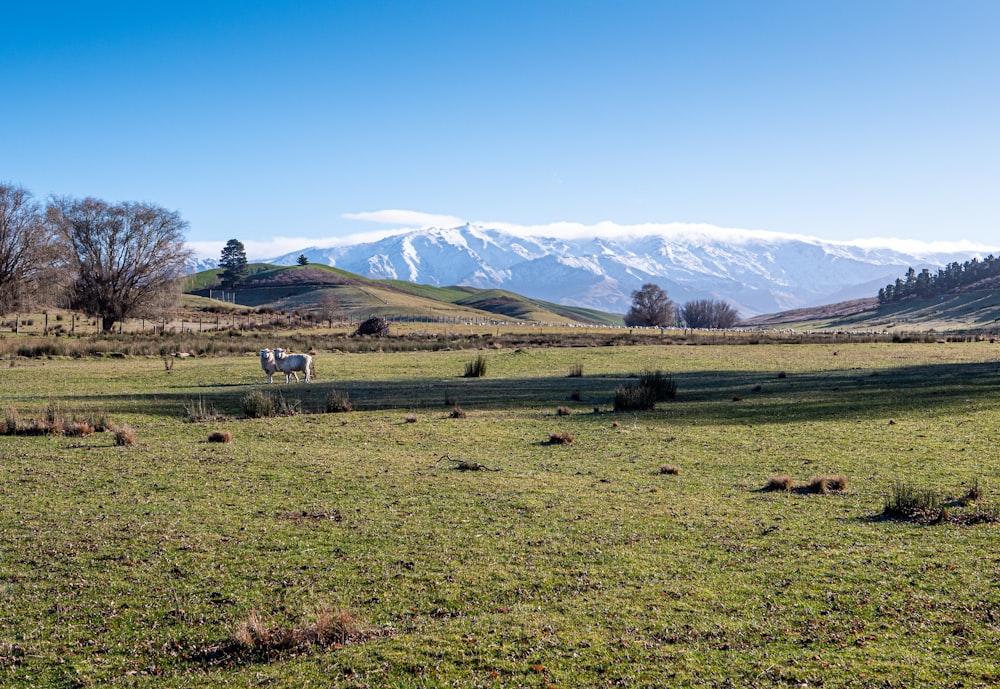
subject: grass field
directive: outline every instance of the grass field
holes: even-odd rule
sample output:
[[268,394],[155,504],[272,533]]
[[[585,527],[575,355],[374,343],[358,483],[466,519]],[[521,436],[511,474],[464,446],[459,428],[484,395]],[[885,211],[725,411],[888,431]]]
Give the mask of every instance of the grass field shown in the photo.
[[[316,383],[266,386],[255,355],[179,358],[170,371],[159,357],[4,360],[0,388],[6,418],[108,419],[134,429],[136,444],[116,446],[114,431],[84,435],[0,435],[0,684],[6,687],[426,687],[757,686],[894,687],[991,686],[1000,681],[1000,526],[990,521],[887,519],[882,512],[898,484],[938,494],[951,517],[1000,508],[1000,343],[848,344],[562,347],[423,352],[318,353]],[[616,389],[648,369],[668,372],[678,384],[677,398],[647,412],[611,412]],[[278,394],[304,413],[285,417],[243,419],[243,399],[253,389]],[[788,475],[800,486],[826,473],[850,479],[845,492],[761,491],[774,476]],[[464,366],[480,352],[486,359],[486,377],[463,378]],[[354,411],[324,414],[334,393],[346,394]],[[217,421],[188,421],[192,408],[211,411]],[[207,442],[212,432],[229,433],[233,442]]]

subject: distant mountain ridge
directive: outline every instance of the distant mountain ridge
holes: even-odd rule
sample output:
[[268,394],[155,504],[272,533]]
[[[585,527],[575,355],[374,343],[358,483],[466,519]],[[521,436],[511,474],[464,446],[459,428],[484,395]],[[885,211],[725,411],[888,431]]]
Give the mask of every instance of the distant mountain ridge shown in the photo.
[[265,260],[271,264],[292,265],[303,254],[313,263],[321,263],[375,279],[393,279],[439,286],[464,285],[485,289],[503,289],[562,304],[624,314],[631,304],[631,293],[646,283],[658,283],[675,302],[707,298],[726,300],[745,317],[872,296],[911,267],[935,269],[952,261],[966,261],[974,255],[967,252],[940,252],[917,255],[887,248],[867,248],[806,237],[759,232],[734,231],[675,234],[639,234],[628,237],[590,237],[575,239],[531,237],[472,224],[451,228],[426,228],[403,232],[375,241],[327,248],[307,247]]

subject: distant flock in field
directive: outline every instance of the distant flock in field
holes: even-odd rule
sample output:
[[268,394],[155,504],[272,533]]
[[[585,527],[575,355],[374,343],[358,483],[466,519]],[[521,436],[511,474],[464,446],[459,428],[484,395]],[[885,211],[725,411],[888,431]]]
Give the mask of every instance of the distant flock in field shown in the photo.
[[273,383],[273,375],[277,372],[284,373],[287,385],[293,376],[299,383],[298,371],[304,373],[304,382],[308,383],[315,374],[312,355],[307,354],[287,353],[281,348],[270,349],[266,348],[260,351],[260,360],[261,366],[268,379],[268,383]]

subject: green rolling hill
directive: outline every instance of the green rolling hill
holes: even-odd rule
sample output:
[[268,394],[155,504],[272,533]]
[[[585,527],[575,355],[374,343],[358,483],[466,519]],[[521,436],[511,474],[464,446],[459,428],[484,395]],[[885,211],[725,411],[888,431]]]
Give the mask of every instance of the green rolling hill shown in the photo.
[[[373,280],[325,265],[277,266],[266,264],[251,264],[249,276],[234,289],[226,291],[225,300],[235,305],[289,311],[317,312],[338,308],[343,316],[358,319],[373,315],[412,320],[507,320],[554,324],[623,325],[622,315],[540,301],[502,290],[485,290],[460,286],[438,287],[395,280]],[[189,277],[184,290],[186,294],[215,301],[223,298],[220,282],[221,269],[212,269]]]

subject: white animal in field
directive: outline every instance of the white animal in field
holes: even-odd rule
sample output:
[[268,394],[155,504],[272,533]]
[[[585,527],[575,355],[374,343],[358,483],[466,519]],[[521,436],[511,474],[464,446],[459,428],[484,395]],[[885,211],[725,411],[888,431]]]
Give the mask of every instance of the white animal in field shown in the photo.
[[277,369],[284,373],[286,378],[287,385],[293,375],[298,383],[298,379],[297,371],[303,372],[305,376],[304,382],[308,383],[314,374],[314,366],[312,356],[307,354],[293,354],[287,353],[281,348],[274,349],[274,358]]
[[261,367],[267,376],[269,384],[273,382],[273,375],[278,369],[274,352],[267,348],[260,350],[260,361]]

